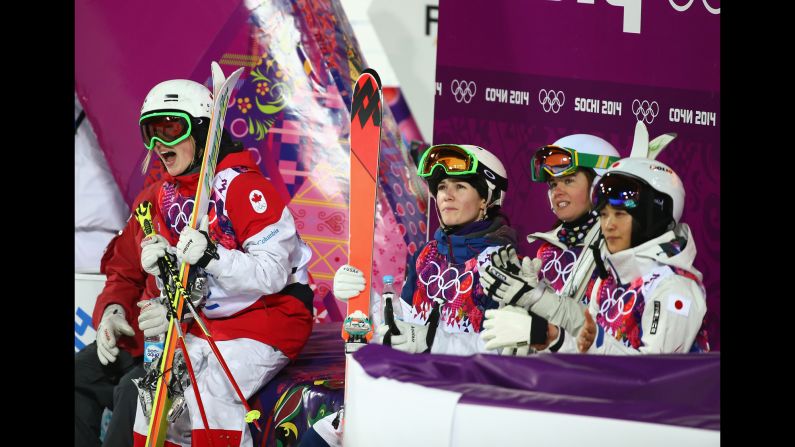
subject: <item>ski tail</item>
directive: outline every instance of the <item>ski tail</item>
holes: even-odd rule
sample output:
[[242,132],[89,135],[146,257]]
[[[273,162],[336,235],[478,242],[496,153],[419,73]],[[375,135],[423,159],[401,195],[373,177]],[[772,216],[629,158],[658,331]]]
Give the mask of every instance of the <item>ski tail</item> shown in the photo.
[[374,230],[376,207],[383,99],[380,78],[374,69],[366,69],[361,73],[354,86],[351,109],[350,144],[350,230],[348,263],[360,269],[365,276],[365,289],[359,294],[348,301],[346,319],[341,335],[346,342],[346,352],[351,352],[366,343],[372,336],[372,325],[369,319],[371,288],[373,282],[372,271]]

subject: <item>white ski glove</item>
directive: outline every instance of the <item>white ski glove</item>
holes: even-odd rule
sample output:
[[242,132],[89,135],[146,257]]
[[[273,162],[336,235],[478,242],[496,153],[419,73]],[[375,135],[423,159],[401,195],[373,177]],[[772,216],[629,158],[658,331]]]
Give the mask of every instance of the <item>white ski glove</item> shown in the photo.
[[139,301],[137,304],[141,311],[138,320],[139,328],[143,333],[145,337],[155,336],[166,333],[169,324],[167,308],[161,303],[159,299],[152,299],[144,301]]
[[533,314],[528,314],[527,310],[513,306],[506,306],[500,309],[490,309],[486,311],[483,326],[484,330],[480,334],[481,339],[486,343],[485,348],[491,350],[502,348],[519,348],[531,345],[545,344],[547,337],[547,321]]
[[[391,335],[391,347],[404,352],[413,353],[421,353],[428,350],[426,339],[428,331],[428,326],[409,323],[398,320],[394,320],[400,332],[400,335]],[[389,330],[389,326],[385,324],[378,327],[376,333],[379,343],[383,344],[384,338]]]
[[335,274],[333,282],[333,294],[339,301],[347,302],[350,298],[354,297],[364,290],[365,286],[365,281],[363,273],[355,267],[346,264],[338,268]]
[[105,309],[100,323],[97,329],[97,355],[103,366],[115,362],[119,353],[119,349],[116,345],[117,337],[121,335],[134,336],[134,329],[126,322],[124,308],[118,304],[110,304]]
[[160,258],[165,257],[170,245],[164,237],[158,234],[152,235],[154,236],[144,238],[141,242],[141,246],[142,250],[141,255],[141,264],[143,269],[148,273],[156,277],[160,276],[160,270],[157,263]]
[[530,257],[524,257],[520,262],[513,246],[501,248],[492,254],[492,263],[480,272],[480,283],[486,292],[488,296],[502,305],[512,305],[528,309],[541,294],[530,294],[538,285],[538,271],[541,265],[541,260],[537,258],[531,260]]
[[199,230],[194,229],[189,226],[185,226],[182,230],[176,248],[176,253],[179,263],[186,262],[191,265],[196,265],[206,269],[213,259],[219,259],[216,245],[210,238],[208,232],[208,217],[205,215],[202,219],[199,226]]

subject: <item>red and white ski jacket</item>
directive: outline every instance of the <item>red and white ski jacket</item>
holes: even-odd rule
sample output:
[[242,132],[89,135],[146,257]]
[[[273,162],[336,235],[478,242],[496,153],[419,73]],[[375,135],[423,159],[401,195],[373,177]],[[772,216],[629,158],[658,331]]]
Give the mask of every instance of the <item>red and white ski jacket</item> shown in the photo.
[[[251,338],[275,347],[292,359],[296,357],[311,333],[313,293],[308,286],[308,265],[312,250],[299,238],[292,215],[273,186],[259,171],[248,151],[227,154],[218,164],[208,213],[210,237],[217,243],[220,259],[214,260],[207,266],[209,294],[202,312],[215,341],[243,338]],[[157,197],[157,216],[153,216],[157,232],[165,236],[175,246],[181,231],[188,222],[193,206],[199,173],[174,178],[165,173],[166,180]],[[196,336],[204,337],[199,328],[195,326],[188,330]]]

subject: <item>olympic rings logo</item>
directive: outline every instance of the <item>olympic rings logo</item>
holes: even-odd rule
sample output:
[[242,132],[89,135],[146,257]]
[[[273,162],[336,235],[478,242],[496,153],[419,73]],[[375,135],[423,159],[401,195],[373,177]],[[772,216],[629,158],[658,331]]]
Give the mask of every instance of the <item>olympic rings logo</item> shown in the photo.
[[[682,12],[688,10],[694,1],[695,0],[688,0],[687,3],[682,6],[678,5],[674,0],[669,0],[670,5],[678,12]],[[703,3],[706,10],[712,14],[716,15],[720,14],[720,7],[716,8],[711,7],[707,1],[708,0],[702,0]]]
[[[637,292],[634,290],[626,290],[623,288],[619,287],[611,291],[608,291],[607,299],[600,304],[599,314],[603,315],[603,316],[607,322],[612,323],[616,321],[620,317],[625,316],[630,314],[635,306],[637,299]],[[615,314],[611,317],[608,313],[612,309],[616,309]],[[625,300],[626,297],[630,300]]]
[[[544,264],[541,269],[542,275],[552,284],[562,278],[564,284],[568,282],[569,277],[574,267],[576,259],[576,253],[567,249],[561,252],[559,256],[553,254],[552,259]],[[556,275],[551,281],[546,274],[550,271]]]
[[454,79],[451,84],[451,90],[457,103],[461,103],[462,101],[465,103],[469,103],[475,95],[477,90],[477,87],[474,81],[470,81],[460,80]]
[[[174,202],[169,208],[167,214],[171,221],[171,228],[178,233],[188,224],[190,214],[192,214],[195,201],[193,199],[189,199],[182,203]],[[208,210],[215,207],[215,201],[210,198]],[[207,223],[211,224],[215,222],[216,216]],[[174,212],[176,209],[176,215]]]
[[[447,301],[454,301],[459,295],[464,294],[470,291],[474,282],[474,275],[472,271],[465,271],[462,275],[456,267],[451,266],[442,272],[440,265],[433,261],[429,261],[431,266],[435,267],[436,272],[429,275],[425,278],[422,276],[429,271],[425,270],[419,275],[419,281],[426,286],[426,293],[429,299],[441,298]],[[461,289],[461,284],[468,274],[470,279],[468,287],[464,290]],[[451,298],[447,292],[449,290],[455,293]],[[431,286],[435,286],[433,291]]]
[[659,104],[655,101],[651,101],[634,99],[632,105],[632,111],[638,121],[644,121],[649,124],[659,115]]
[[559,91],[542,89],[539,92],[538,99],[545,112],[549,112],[558,113],[565,102],[565,95],[563,91]]

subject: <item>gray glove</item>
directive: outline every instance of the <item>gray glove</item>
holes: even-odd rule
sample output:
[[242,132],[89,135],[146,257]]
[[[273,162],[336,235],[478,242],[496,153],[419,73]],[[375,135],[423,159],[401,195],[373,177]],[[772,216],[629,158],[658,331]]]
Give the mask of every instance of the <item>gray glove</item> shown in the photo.
[[159,259],[166,256],[167,251],[173,250],[167,240],[162,236],[158,234],[153,235],[153,236],[145,238],[141,241],[141,246],[142,250],[141,255],[141,264],[144,271],[158,278],[161,272],[157,263]]
[[538,271],[541,265],[541,260],[537,258],[532,260],[528,257],[524,257],[520,262],[513,246],[509,246],[501,248],[492,254],[492,263],[480,272],[480,283],[489,297],[502,305],[511,305],[528,309],[533,302],[535,294],[531,295],[531,291],[538,286]]
[[[391,346],[395,349],[410,353],[420,353],[425,352],[428,348],[426,340],[428,330],[428,326],[404,322],[400,320],[394,320],[400,332],[400,335],[391,335]],[[389,326],[385,324],[378,327],[376,333],[379,343],[383,344],[384,338],[389,330]]]
[[120,335],[134,336],[134,329],[126,321],[124,309],[120,304],[110,304],[105,309],[100,323],[97,329],[97,354],[100,361],[103,365],[115,362],[119,353],[119,349],[116,345],[117,339]]
[[166,333],[169,323],[167,308],[161,303],[159,297],[144,301],[139,301],[137,304],[141,311],[138,318],[139,329],[142,330],[145,337],[151,337]]

